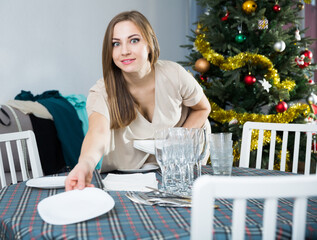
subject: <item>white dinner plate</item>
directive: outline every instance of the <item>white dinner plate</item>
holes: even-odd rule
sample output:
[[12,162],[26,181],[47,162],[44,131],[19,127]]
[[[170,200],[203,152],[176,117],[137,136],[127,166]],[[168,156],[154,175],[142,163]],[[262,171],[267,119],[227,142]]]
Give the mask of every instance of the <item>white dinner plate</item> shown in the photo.
[[89,187],[82,190],[74,190],[61,193],[46,198],[39,202],[37,209],[40,216],[44,221],[50,224],[58,225],[62,225],[71,224],[88,220],[96,217],[106,213],[114,207],[115,203],[113,199],[109,194],[102,190],[98,188]]
[[134,140],[133,144],[134,148],[135,148],[144,152],[149,153],[153,155],[155,155],[155,145],[154,147],[155,143],[154,140]]
[[43,177],[31,179],[26,182],[26,186],[30,187],[41,188],[49,189],[56,188],[64,188],[65,186],[65,180],[67,176],[56,176],[54,177]]
[[141,167],[143,168],[137,169],[118,169],[118,171],[128,173],[142,173],[151,171],[159,169],[159,166],[154,164],[146,164]]

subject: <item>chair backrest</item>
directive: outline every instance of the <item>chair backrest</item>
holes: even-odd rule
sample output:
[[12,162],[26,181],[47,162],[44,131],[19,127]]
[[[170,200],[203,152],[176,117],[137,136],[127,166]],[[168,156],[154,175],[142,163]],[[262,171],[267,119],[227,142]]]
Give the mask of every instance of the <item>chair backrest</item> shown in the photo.
[[[263,140],[270,142],[269,155],[268,169],[273,171],[274,164],[276,141],[277,132],[282,132],[283,136],[281,140],[282,142],[282,146],[280,166],[280,171],[285,171],[287,154],[288,150],[287,148],[288,142],[289,133],[291,132],[295,135],[294,139],[294,143],[292,146],[293,157],[292,158],[292,172],[297,174],[298,170],[298,165],[300,145],[300,141],[301,137],[306,137],[305,156],[305,165],[304,174],[310,174],[311,168],[311,157],[313,138],[313,134],[317,133],[317,125],[311,124],[291,124],[275,123],[253,122],[246,122],[243,127],[242,141],[240,153],[240,158],[239,167],[249,167],[250,161],[250,154],[252,134],[252,130],[259,130],[257,144],[256,164],[255,168],[261,169],[263,146]],[[270,139],[265,139],[266,134],[264,130],[268,130],[270,133]]]
[[250,176],[237,177],[209,176],[205,175],[195,181],[193,188],[192,206],[191,213],[191,240],[212,239],[214,215],[214,203],[216,198],[226,198],[233,199],[232,221],[231,232],[233,240],[244,239],[245,233],[246,201],[250,198],[257,198],[264,199],[262,239],[275,239],[276,227],[276,221],[278,198],[294,198],[294,204],[292,222],[292,239],[304,239],[305,235],[307,203],[307,197],[312,196],[317,196],[317,176],[313,175],[303,175],[254,177]]
[[[43,176],[43,173],[40,160],[37,146],[35,136],[33,131],[27,130],[29,131],[16,132],[12,133],[0,134],[0,143],[5,143],[5,148],[0,149],[0,172],[1,188],[7,186],[6,172],[4,166],[4,158],[8,161],[11,179],[11,183],[16,183],[18,182],[16,169],[21,169],[22,179],[24,181],[32,177],[34,178]],[[17,150],[18,154],[17,153],[18,159],[14,159],[12,150],[14,145]],[[32,175],[29,174],[28,164],[27,162],[26,155],[27,154],[30,162],[30,167]],[[22,146],[26,146],[25,150]],[[25,155],[25,151],[27,152]]]

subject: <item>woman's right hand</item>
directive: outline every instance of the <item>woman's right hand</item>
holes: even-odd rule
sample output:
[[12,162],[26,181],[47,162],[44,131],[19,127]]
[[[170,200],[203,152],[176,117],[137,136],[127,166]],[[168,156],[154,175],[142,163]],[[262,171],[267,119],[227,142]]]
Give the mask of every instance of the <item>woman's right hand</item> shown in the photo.
[[72,170],[68,175],[65,181],[65,190],[67,191],[77,189],[83,189],[86,187],[94,187],[94,186],[91,182],[93,174],[93,169],[91,165],[87,162],[83,161],[84,162],[79,162]]
[[65,181],[65,190],[67,191],[77,189],[82,189],[86,187],[92,187],[95,185],[91,184],[94,169],[97,163],[105,151],[105,145],[109,144],[110,138],[110,131],[109,122],[106,117],[99,113],[93,112],[89,117],[89,128],[82,145],[81,152],[79,158],[78,163],[72,170],[69,174]]

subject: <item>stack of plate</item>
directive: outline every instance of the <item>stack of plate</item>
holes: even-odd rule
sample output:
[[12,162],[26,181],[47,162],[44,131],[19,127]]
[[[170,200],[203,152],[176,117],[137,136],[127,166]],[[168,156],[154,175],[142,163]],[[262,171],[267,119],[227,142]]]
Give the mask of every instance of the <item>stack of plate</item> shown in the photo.
[[155,151],[154,140],[135,140],[133,143],[134,148],[136,148],[137,149],[145,152],[148,153],[155,155]]

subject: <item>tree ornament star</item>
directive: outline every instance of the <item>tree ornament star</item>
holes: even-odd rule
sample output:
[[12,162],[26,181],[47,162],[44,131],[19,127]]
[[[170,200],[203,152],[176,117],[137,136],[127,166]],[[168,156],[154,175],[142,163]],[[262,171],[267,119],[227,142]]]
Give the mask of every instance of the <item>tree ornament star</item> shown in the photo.
[[273,86],[265,79],[261,80],[259,80],[259,81],[264,89],[265,90],[268,92],[269,92],[269,89]]

